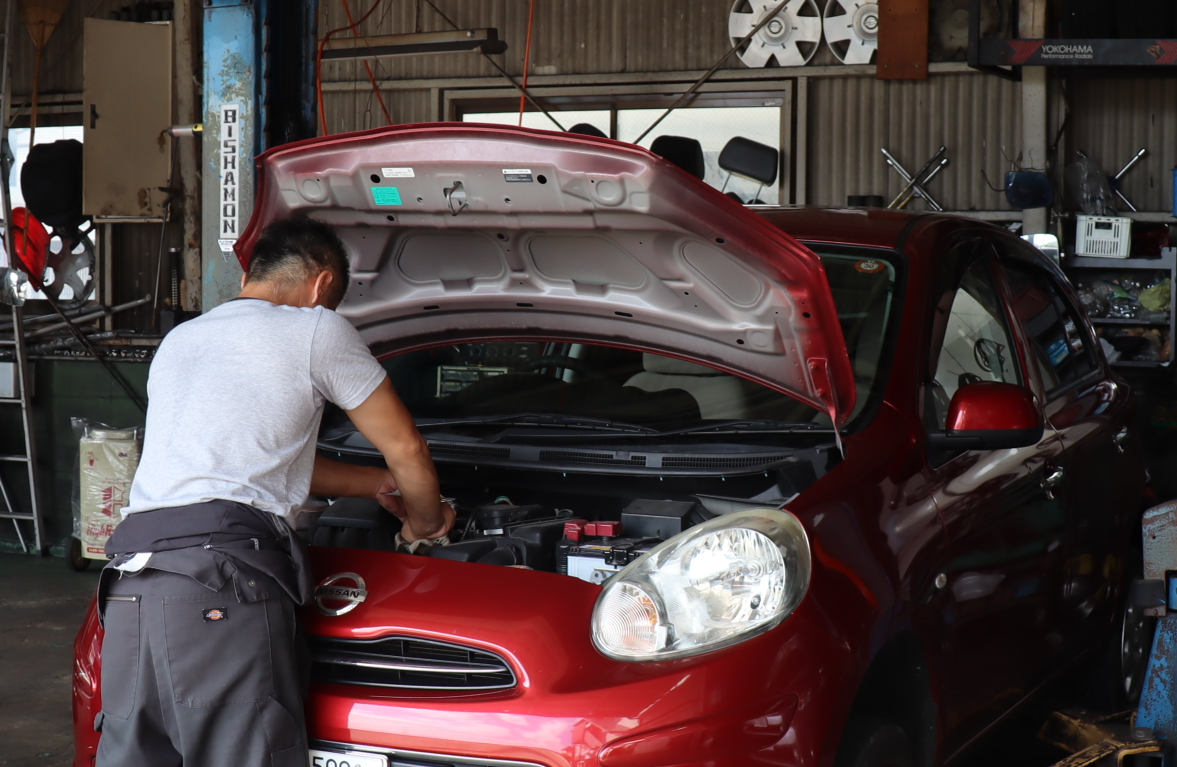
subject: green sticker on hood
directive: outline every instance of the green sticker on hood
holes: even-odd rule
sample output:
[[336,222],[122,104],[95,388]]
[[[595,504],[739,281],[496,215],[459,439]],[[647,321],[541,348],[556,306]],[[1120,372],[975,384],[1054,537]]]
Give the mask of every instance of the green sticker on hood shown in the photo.
[[385,206],[397,206],[402,205],[402,200],[398,187],[384,187],[372,187],[371,191],[376,205]]

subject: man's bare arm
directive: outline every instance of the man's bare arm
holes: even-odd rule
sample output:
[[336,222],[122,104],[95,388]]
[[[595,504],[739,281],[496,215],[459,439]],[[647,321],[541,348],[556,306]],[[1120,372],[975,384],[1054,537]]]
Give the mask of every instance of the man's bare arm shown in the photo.
[[453,511],[441,503],[437,475],[426,442],[417,429],[414,420],[386,377],[365,401],[347,413],[355,426],[383,455],[395,483],[387,489],[400,489],[405,526],[401,534],[409,541],[424,537],[431,538],[447,533],[453,524]]

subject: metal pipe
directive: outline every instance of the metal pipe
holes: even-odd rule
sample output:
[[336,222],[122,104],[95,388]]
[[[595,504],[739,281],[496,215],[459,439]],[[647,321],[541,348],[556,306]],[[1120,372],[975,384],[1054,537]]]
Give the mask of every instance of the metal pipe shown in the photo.
[[941,162],[929,172],[922,182],[913,185],[912,189],[897,206],[898,209],[905,208],[914,197],[918,196],[923,198],[934,211],[942,213],[943,209],[930,195],[926,190],[924,185],[928,184],[941,170],[950,164],[949,158],[942,158]]
[[[943,209],[939,204],[922,186],[938,173],[940,168],[947,163],[946,157],[940,166],[934,169],[921,184],[915,184],[912,188],[913,192],[924,199],[932,209],[941,213]],[[899,174],[904,181],[911,182],[911,177],[902,166],[890,154],[885,148],[881,150],[886,158],[887,164]],[[896,207],[904,207],[910,200],[910,194],[900,201]]]
[[887,207],[892,209],[896,207],[899,202],[911,189],[914,185],[918,183],[931,168],[936,161],[946,152],[946,146],[942,145],[935,155],[933,155],[921,169],[910,177],[907,183],[900,192],[891,202]]
[[[97,319],[144,305],[152,301],[154,297],[150,294],[142,298],[112,307],[101,307],[75,317],[69,318],[74,322],[85,322]],[[63,321],[37,329],[26,334],[25,338],[34,338],[68,327],[67,322]]]

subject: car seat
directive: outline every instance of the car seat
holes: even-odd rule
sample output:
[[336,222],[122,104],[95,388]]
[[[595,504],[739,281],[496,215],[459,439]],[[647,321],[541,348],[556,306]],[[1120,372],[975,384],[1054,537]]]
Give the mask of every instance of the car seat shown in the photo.
[[707,420],[726,420],[748,418],[750,399],[747,386],[739,377],[706,366],[649,353],[642,355],[643,371],[636,374],[626,381],[625,386],[632,387],[648,392],[658,392],[673,389],[681,390],[690,394],[698,404],[701,418]]

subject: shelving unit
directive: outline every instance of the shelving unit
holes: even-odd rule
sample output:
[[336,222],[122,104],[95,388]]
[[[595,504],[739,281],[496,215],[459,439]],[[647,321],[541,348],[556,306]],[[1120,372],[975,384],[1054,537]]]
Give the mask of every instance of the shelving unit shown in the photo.
[[[1063,258],[1061,266],[1075,283],[1101,277],[1101,272],[1109,276],[1119,276],[1133,271],[1150,272],[1168,272],[1171,288],[1177,285],[1177,248],[1163,248],[1159,258],[1109,258],[1071,255]],[[1152,368],[1169,364],[1173,358],[1173,343],[1177,336],[1177,315],[1174,311],[1172,292],[1171,294],[1168,318],[1164,321],[1123,318],[1090,318],[1094,326],[1137,327],[1159,327],[1167,330],[1170,349],[1170,359],[1157,361],[1117,360],[1113,365],[1126,368]]]

